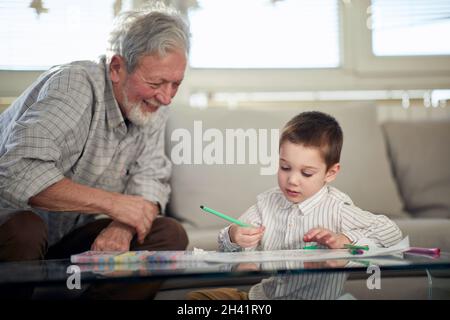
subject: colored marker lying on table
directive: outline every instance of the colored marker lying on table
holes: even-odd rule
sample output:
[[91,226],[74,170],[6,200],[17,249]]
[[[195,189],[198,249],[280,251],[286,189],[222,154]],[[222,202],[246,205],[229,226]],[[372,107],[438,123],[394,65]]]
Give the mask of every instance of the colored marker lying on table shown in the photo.
[[316,245],[307,245],[309,246],[304,246],[303,249],[309,250],[313,250],[318,249],[318,246]]
[[212,209],[202,205],[201,204],[200,208],[205,211],[209,213],[213,214],[221,218],[238,225],[244,227],[256,227],[254,226],[240,221],[236,219],[224,214]]
[[368,251],[369,249],[370,248],[366,245],[359,245],[345,244],[344,247],[345,248],[349,249],[350,253],[354,255],[359,255],[364,253],[364,251]]
[[367,251],[369,250],[369,246],[365,245],[358,245],[346,244],[345,243],[344,248],[351,249],[358,249]]
[[349,249],[350,253],[353,255],[359,255],[364,253],[364,250],[360,249]]
[[411,247],[405,252],[408,253],[422,254],[429,255],[440,255],[440,249],[438,248],[427,248],[415,247]]

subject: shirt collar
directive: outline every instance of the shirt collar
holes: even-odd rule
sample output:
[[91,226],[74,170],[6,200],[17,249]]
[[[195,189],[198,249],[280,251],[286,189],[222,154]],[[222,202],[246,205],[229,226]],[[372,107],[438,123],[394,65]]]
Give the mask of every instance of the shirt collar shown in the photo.
[[328,193],[328,186],[326,183],[318,192],[311,197],[302,202],[298,204],[297,203],[298,207],[302,212],[305,215],[313,211],[314,208],[320,203],[321,203]]
[[279,187],[278,186],[277,191],[281,200],[280,203],[279,208],[282,210],[289,209],[296,205],[288,200],[287,200],[285,196]]
[[110,79],[109,65],[106,61],[106,57],[102,56],[100,59],[100,64],[102,64],[104,68],[105,76],[105,90],[104,94],[106,113],[107,124],[109,129],[113,130],[119,127],[123,127],[126,130],[127,127],[123,116],[117,101],[114,95],[111,78]]

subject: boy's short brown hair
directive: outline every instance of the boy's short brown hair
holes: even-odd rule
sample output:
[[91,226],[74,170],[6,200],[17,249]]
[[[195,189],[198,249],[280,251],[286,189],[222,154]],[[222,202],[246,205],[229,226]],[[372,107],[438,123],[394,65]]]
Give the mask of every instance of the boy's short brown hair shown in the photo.
[[280,139],[279,146],[281,147],[282,143],[288,141],[295,144],[300,144],[306,147],[318,147],[327,167],[327,171],[332,166],[340,161],[340,155],[343,143],[343,133],[339,124],[335,118],[327,114],[316,111],[307,111],[299,114],[290,120],[284,127]]

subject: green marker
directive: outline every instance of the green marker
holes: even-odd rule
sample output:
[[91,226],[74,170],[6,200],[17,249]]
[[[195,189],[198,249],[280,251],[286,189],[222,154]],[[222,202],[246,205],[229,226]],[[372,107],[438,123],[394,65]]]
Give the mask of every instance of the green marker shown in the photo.
[[205,211],[209,213],[213,214],[221,218],[238,225],[244,227],[254,227],[253,225],[247,224],[240,221],[236,219],[219,212],[205,206],[201,205],[200,208]]
[[304,246],[303,249],[309,250],[313,250],[318,249],[318,246],[316,245],[311,245],[307,246]]
[[366,245],[360,246],[358,245],[346,244],[345,243],[344,248],[351,249],[358,249],[368,251],[369,249],[370,248]]

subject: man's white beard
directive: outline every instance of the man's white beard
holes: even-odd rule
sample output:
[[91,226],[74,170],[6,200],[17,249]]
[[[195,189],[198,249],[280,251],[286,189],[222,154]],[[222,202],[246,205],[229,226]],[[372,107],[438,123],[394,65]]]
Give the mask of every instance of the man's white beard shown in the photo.
[[153,112],[145,112],[143,111],[141,106],[143,102],[137,102],[133,104],[130,104],[128,100],[127,94],[127,90],[124,88],[122,92],[123,94],[124,99],[125,109],[128,110],[126,116],[129,121],[135,125],[141,127],[148,125],[151,121],[153,117]]
[[142,111],[141,104],[143,103],[136,103],[132,105],[128,105],[129,109],[127,116],[128,120],[137,126],[143,127],[150,123],[152,118],[153,118],[153,113],[151,112],[146,112]]

